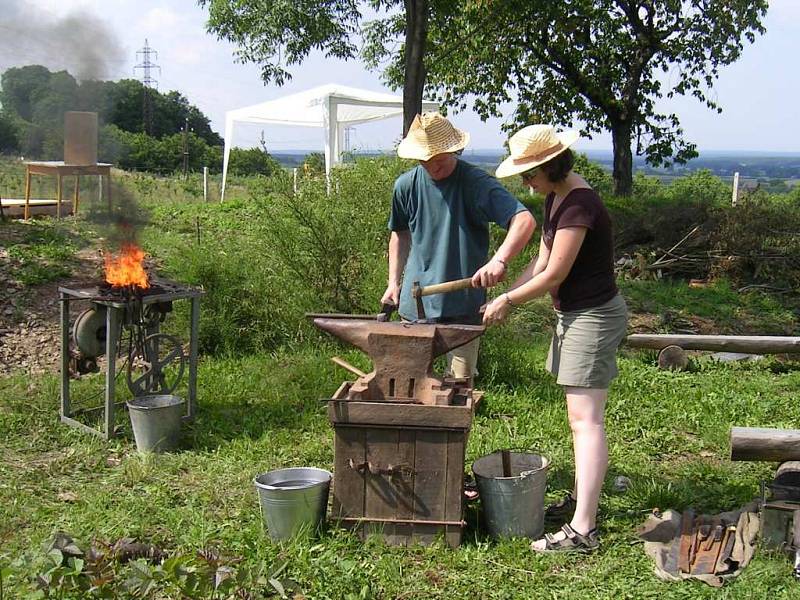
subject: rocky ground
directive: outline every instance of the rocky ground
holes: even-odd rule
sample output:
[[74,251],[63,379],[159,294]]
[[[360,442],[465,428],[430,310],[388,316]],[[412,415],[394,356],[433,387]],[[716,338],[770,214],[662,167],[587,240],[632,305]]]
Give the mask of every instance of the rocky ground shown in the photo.
[[[64,282],[53,282],[37,286],[26,286],[15,279],[14,274],[15,263],[5,247],[0,247],[0,376],[20,371],[32,374],[39,374],[47,372],[58,372],[59,366],[60,347],[58,286]],[[101,257],[95,249],[87,249],[78,253],[76,266],[73,272],[74,280],[97,280],[101,271]],[[75,306],[75,315],[80,310],[81,306]]]

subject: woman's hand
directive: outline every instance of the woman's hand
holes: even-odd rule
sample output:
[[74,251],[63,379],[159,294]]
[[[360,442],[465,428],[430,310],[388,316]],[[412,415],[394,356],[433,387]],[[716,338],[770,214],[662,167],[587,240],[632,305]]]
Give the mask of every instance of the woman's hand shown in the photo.
[[483,320],[483,324],[487,326],[496,325],[502,323],[507,317],[511,310],[511,306],[508,302],[505,294],[503,294],[487,305],[484,312]]

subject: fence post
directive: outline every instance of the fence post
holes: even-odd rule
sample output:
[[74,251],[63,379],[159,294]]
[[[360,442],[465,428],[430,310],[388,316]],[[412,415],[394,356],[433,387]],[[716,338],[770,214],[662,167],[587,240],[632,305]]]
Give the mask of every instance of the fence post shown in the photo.
[[738,196],[739,176],[739,172],[735,172],[733,180],[732,199],[732,206],[737,206]]
[[293,191],[296,195],[298,187],[297,185],[298,179],[298,168],[294,166],[293,171]]
[[209,170],[207,166],[203,166],[203,188],[204,202],[208,202],[208,178]]

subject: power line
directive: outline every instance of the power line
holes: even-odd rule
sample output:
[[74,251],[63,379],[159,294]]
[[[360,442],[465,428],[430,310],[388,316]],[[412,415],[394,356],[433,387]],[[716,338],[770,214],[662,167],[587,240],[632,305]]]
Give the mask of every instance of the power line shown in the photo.
[[138,62],[141,54],[141,62],[134,66],[134,74],[138,68],[143,70],[143,75],[142,82],[144,87],[143,92],[143,128],[145,133],[152,135],[153,128],[152,125],[153,118],[152,109],[152,98],[150,89],[158,89],[158,82],[155,78],[151,76],[151,71],[157,69],[160,76],[161,72],[160,66],[151,61],[151,56],[157,59],[158,52],[150,48],[146,37],[144,47],[136,52]]

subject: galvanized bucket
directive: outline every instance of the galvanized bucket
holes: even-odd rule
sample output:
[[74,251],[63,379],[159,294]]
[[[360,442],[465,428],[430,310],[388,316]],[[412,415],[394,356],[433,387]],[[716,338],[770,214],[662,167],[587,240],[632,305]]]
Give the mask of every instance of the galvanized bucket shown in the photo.
[[137,397],[127,402],[133,431],[137,447],[140,452],[163,452],[175,449],[178,445],[182,418],[184,414],[184,400],[178,396],[170,395],[147,395]]
[[287,539],[302,533],[314,533],[324,524],[332,475],[329,471],[310,467],[288,468],[271,471],[259,475],[253,480],[259,495],[262,519],[270,537],[275,540]]
[[512,477],[503,477],[502,451],[497,451],[476,460],[472,465],[483,509],[485,523],[489,533],[495,538],[510,537],[524,537],[537,538],[542,535],[544,524],[544,502],[546,486],[546,476],[550,461],[540,454],[524,451],[510,451]]

